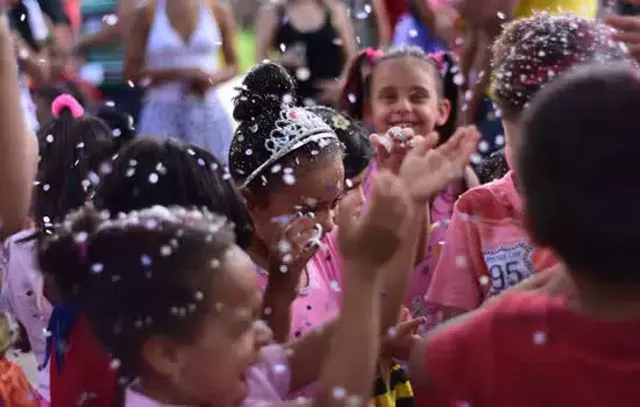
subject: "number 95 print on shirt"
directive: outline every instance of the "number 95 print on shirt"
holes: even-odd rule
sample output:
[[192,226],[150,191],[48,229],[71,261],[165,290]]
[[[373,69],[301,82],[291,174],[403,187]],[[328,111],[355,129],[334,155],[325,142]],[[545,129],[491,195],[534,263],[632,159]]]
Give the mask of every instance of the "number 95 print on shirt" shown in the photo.
[[490,286],[489,295],[490,297],[516,285],[533,274],[535,270],[532,259],[533,248],[527,241],[523,240],[514,244],[500,246],[490,249],[483,250],[483,256],[487,267]]

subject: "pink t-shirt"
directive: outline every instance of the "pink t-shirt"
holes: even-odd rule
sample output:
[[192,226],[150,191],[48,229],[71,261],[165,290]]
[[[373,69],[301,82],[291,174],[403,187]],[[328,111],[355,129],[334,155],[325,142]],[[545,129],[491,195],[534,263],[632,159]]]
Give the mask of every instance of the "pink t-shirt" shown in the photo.
[[[47,353],[45,332],[52,310],[52,306],[44,296],[44,281],[41,273],[35,263],[35,239],[22,242],[20,241],[34,235],[34,230],[25,230],[11,236],[5,241],[3,249],[3,274],[2,295],[3,305],[6,311],[17,319],[24,327],[27,333],[34,356],[38,365],[43,363]],[[44,399],[49,400],[49,379],[48,368],[41,369],[38,380],[38,392]]]
[[[337,246],[337,240],[331,237],[334,231],[322,240],[324,247],[320,248],[307,265],[308,281],[307,287],[301,289],[298,297],[294,300],[291,310],[291,325],[290,336],[292,340],[300,337],[310,330],[320,326],[339,315],[342,287],[340,256]],[[260,285],[265,291],[268,280],[268,273],[258,267]]]
[[[280,345],[268,345],[262,348],[258,362],[249,368],[246,373],[246,377],[248,392],[247,396],[242,403],[242,407],[253,407],[266,406],[282,402],[289,391],[291,378],[290,377],[288,361],[284,348]],[[188,407],[163,404],[142,394],[131,387],[126,390],[125,407]]]
[[517,284],[537,271],[544,270],[558,263],[551,251],[534,246],[524,228],[523,221],[522,200],[515,187],[513,172],[509,172],[505,177],[488,184],[473,189],[462,195],[456,205],[442,251],[427,296],[428,302],[463,310],[471,310],[477,308],[489,297],[497,294]]

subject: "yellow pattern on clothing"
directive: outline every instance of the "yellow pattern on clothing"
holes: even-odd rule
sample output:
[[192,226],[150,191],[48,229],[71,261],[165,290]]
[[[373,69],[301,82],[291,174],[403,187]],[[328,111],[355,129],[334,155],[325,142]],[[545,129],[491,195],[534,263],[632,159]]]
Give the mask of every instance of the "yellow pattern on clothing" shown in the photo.
[[521,0],[516,14],[516,18],[529,17],[537,11],[547,11],[554,13],[561,11],[568,12],[586,18],[592,19],[596,17],[598,8],[598,0]]
[[401,366],[395,364],[391,366],[389,384],[379,374],[376,379],[373,398],[372,400],[375,407],[414,407],[414,394],[407,374]]

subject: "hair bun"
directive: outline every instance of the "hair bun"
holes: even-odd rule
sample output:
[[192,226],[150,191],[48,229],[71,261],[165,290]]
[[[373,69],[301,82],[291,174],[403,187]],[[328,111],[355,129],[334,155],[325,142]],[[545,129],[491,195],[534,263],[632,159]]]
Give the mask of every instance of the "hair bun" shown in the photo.
[[261,114],[268,113],[280,110],[282,104],[292,104],[295,99],[295,84],[292,78],[282,66],[269,62],[260,65],[252,69],[246,76],[239,91],[238,95],[234,100],[234,106],[233,116],[238,122],[246,121]]

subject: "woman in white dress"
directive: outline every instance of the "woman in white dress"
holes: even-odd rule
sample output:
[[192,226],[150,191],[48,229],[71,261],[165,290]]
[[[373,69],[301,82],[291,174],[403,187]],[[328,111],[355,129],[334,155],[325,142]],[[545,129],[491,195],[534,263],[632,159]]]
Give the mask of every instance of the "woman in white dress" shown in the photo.
[[[231,12],[217,0],[156,0],[148,2],[138,9],[131,26],[129,38],[124,38],[126,49],[125,78],[137,85],[147,87],[145,98],[138,128],[139,133],[163,139],[172,137],[206,148],[223,162],[227,162],[229,147],[232,135],[231,121],[217,95],[216,87],[237,75],[237,56],[234,44],[235,26]],[[221,48],[226,66],[219,68],[218,57]]]

